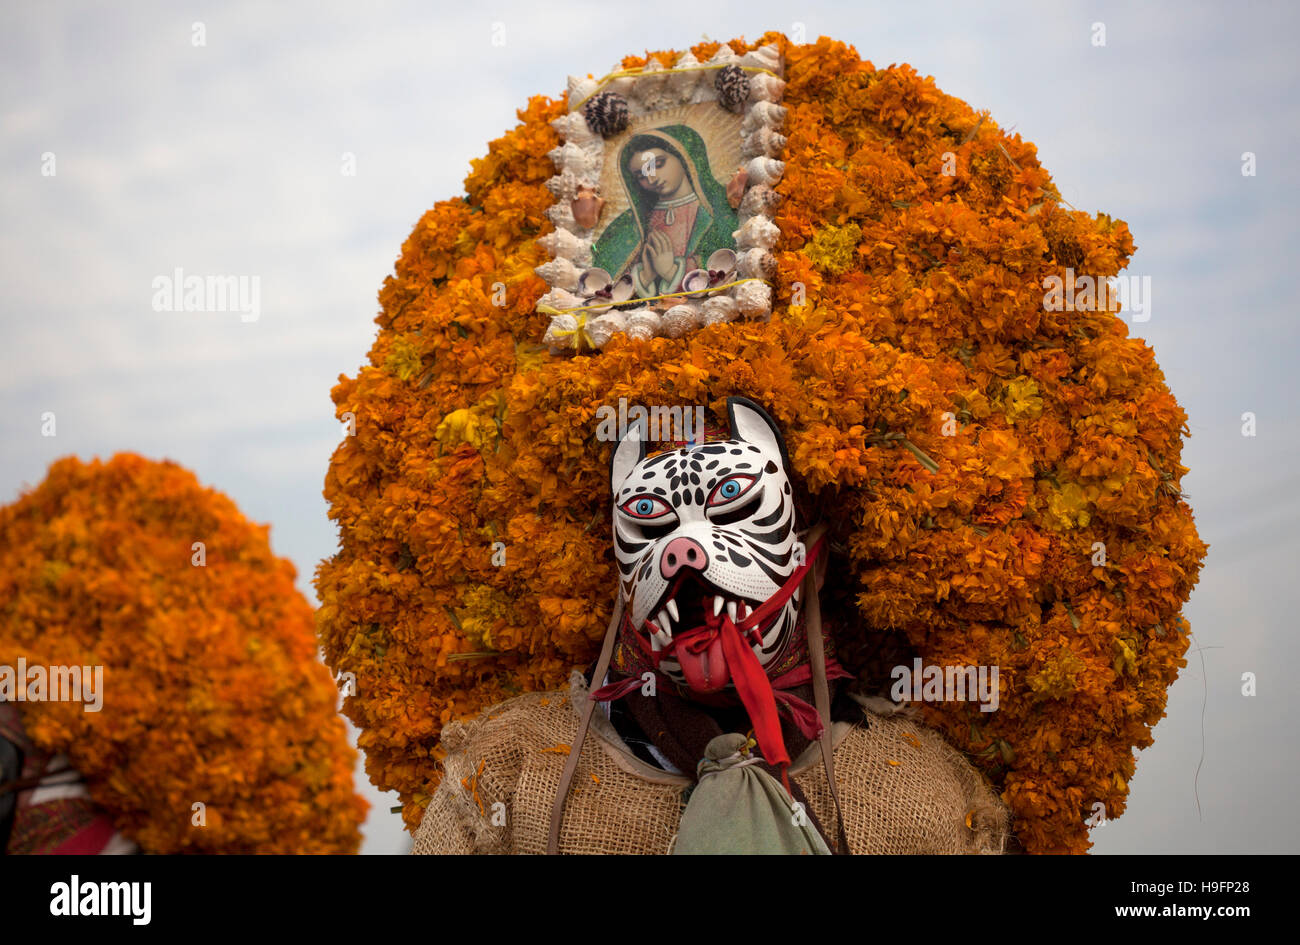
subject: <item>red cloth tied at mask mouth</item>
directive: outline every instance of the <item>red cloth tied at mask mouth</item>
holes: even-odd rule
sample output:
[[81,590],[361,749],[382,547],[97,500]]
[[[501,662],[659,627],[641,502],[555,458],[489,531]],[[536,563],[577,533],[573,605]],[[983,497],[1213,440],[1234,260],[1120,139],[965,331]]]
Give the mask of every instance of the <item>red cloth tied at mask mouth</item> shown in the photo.
[[[786,690],[808,683],[812,678],[811,667],[805,662],[775,678],[770,678],[752,648],[762,640],[758,629],[778,614],[802,583],[824,545],[824,536],[813,545],[804,561],[769,599],[735,623],[725,609],[717,614],[706,613],[704,624],[676,633],[669,645],[655,652],[647,639],[656,629],[647,622],[643,631],[632,634],[656,668],[663,657],[674,655],[692,691],[705,696],[722,691],[730,682],[751,719],[755,738],[766,761],[779,769],[788,791],[786,772],[791,762],[782,736],[778,705],[785,709],[803,734],[813,741],[822,734],[822,722],[815,708]],[[594,701],[608,701],[624,697],[644,684],[638,675],[596,689],[590,696]],[[828,680],[851,677],[832,657],[826,663]]]

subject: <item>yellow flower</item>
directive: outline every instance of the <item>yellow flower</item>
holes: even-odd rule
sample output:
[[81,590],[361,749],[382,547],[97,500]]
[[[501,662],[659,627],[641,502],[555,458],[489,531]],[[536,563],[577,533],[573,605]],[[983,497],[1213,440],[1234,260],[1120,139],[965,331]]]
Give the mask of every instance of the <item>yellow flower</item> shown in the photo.
[[1008,383],[1005,394],[1005,412],[1008,420],[1014,422],[1024,419],[1034,419],[1042,415],[1043,403],[1038,386],[1031,378],[1020,375]]
[[418,351],[412,343],[404,337],[398,336],[394,341],[392,350],[385,362],[385,367],[401,380],[408,380],[418,372],[421,366],[421,359]]
[[1087,510],[1090,504],[1084,489],[1076,483],[1068,482],[1059,488],[1051,491],[1048,506],[1051,524],[1058,529],[1068,529],[1089,524],[1091,516]]
[[854,253],[862,237],[862,231],[855,222],[842,227],[827,226],[819,230],[809,246],[805,247],[804,251],[811,263],[828,274],[839,275],[852,266],[854,258]]

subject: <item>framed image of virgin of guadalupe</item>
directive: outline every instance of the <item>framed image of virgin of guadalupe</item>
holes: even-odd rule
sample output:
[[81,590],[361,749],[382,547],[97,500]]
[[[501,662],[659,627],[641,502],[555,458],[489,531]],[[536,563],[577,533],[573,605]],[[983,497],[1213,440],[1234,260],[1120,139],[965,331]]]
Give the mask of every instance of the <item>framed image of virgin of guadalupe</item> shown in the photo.
[[551,286],[537,307],[552,318],[544,340],[553,350],[596,351],[619,333],[633,338],[680,337],[707,324],[770,316],[773,251],[779,232],[770,215],[779,198],[774,189],[785,167],[777,157],[786,142],[778,130],[784,120],[782,66],[776,47],[764,47],[740,57],[724,44],[708,63],[699,63],[688,51],[670,69],[655,61],[643,70],[619,70],[599,80],[570,78],[568,114],[552,123],[565,142],[550,153],[558,172],[547,184],[558,199],[548,212],[557,229],[539,240],[554,258],[536,270]]
[[734,168],[740,161],[739,117],[707,104],[678,110],[688,114],[658,117],[648,128],[632,127],[609,145],[615,159],[606,161],[601,190],[607,194],[603,217],[609,221],[596,230],[591,254],[594,266],[609,273],[614,282],[630,278],[634,298],[651,298],[682,291],[685,275],[708,267],[709,259],[734,261],[737,212],[727,201],[726,182],[717,180],[713,167]]

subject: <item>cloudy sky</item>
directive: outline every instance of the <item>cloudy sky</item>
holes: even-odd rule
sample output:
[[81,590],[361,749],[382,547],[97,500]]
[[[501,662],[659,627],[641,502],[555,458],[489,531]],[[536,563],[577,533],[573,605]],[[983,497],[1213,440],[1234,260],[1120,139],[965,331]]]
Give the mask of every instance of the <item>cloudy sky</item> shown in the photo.
[[[612,15],[609,4],[513,3],[15,3],[0,9],[0,502],[39,481],[53,458],[131,451],[176,460],[231,496],[251,519],[271,523],[274,549],[296,562],[306,595],[315,565],[337,545],[320,490],[338,433],[328,392],[340,373],[354,374],[373,339],[377,291],[415,221],[436,200],[459,194],[470,163],[536,93],[561,94],[567,73],[605,74],[622,55],[778,30],[847,40],[876,65],[905,62],[1033,142],[1068,202],[1128,220],[1139,248],[1127,272],[1152,279],[1151,320],[1131,327],[1151,344],[1173,391],[1190,414],[1184,483],[1211,554],[1187,611],[1199,648],[1170,694],[1168,714],[1139,763],[1126,816],[1095,831],[1096,852],[1300,852],[1300,822],[1292,799],[1300,765],[1294,711],[1281,689],[1300,656],[1294,625],[1300,496],[1294,279],[1300,220],[1294,173],[1300,130],[1294,38],[1300,17],[1290,3],[1213,4],[1039,3],[653,3],[643,15]],[[154,311],[152,280],[180,269],[189,274],[254,274],[260,281],[260,317]],[[365,852],[401,852],[407,845],[393,802],[366,785],[372,803]],[[1242,673],[1258,674],[1258,696],[1241,696]],[[57,436],[41,436],[41,415],[55,412]],[[1256,414],[1257,436],[1241,435],[1244,412]],[[1256,175],[1242,176],[1242,153],[1255,154]],[[355,155],[356,176],[340,173],[345,154]]]

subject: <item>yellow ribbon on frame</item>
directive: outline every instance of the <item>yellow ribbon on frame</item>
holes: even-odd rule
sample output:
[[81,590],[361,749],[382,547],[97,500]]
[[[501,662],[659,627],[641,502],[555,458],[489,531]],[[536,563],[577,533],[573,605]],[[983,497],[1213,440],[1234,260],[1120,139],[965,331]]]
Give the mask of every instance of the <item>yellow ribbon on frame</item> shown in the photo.
[[632,299],[620,303],[602,302],[566,309],[560,309],[549,305],[541,304],[537,305],[536,310],[541,313],[551,315],[572,314],[598,308],[611,308],[616,305],[620,306],[644,303],[674,298],[687,298],[703,294],[710,294],[734,287],[748,282],[765,281],[756,277],[748,277],[728,283],[691,292],[677,292],[642,298]]
[[[575,352],[581,353],[584,341],[594,352],[595,346],[586,331],[586,314],[576,315],[577,326],[573,330],[556,330],[551,333],[558,337],[572,337]],[[539,306],[538,310],[546,314],[569,314],[569,312],[552,308],[548,306]]]

